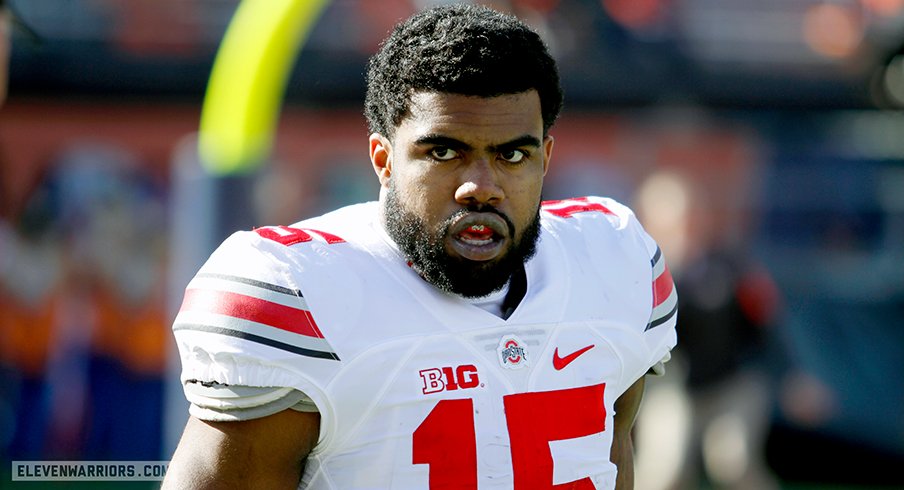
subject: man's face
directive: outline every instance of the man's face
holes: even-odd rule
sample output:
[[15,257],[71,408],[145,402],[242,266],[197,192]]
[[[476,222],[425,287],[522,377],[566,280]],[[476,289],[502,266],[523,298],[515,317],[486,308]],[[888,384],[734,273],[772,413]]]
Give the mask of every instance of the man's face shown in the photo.
[[535,91],[486,98],[424,91],[412,96],[409,113],[397,128],[392,142],[377,133],[370,138],[371,159],[382,185],[381,198],[387,231],[423,277],[439,289],[469,297],[484,296],[504,286],[514,270],[533,254],[539,231],[539,209],[542,186],[553,144],[551,136],[544,139],[539,97]]

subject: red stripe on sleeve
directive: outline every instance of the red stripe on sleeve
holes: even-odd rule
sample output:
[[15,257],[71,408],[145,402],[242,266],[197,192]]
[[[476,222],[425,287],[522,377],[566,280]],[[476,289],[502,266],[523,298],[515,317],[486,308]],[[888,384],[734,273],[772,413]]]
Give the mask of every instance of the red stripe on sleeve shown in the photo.
[[263,324],[283,330],[310,337],[324,338],[309,311],[290,307],[253,297],[236,293],[201,289],[187,289],[180,312],[190,311],[220,314]]
[[672,292],[674,285],[673,279],[667,264],[662,272],[653,282],[653,307],[655,308],[664,302]]

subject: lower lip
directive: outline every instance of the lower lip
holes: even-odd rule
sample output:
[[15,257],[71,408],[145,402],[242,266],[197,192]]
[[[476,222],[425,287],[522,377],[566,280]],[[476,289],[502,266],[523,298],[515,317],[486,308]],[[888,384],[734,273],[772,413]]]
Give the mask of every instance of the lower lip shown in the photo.
[[492,260],[498,257],[503,253],[506,240],[497,238],[493,239],[487,243],[481,243],[465,241],[458,237],[452,237],[449,241],[449,247],[451,251],[463,258],[474,261],[487,261]]

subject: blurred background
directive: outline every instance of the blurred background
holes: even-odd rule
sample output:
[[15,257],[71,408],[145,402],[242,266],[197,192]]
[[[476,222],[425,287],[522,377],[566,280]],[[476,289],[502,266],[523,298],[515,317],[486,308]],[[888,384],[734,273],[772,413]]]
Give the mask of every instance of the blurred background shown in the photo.
[[[638,489],[752,488],[831,489],[904,488],[904,120],[904,0],[503,0],[483,3],[517,14],[541,32],[559,61],[566,93],[565,111],[552,132],[557,141],[545,198],[554,199],[591,194],[608,195],[632,206],[666,253],[681,296],[680,343],[665,377],[651,380],[637,428]],[[169,326],[181,302],[182,289],[215,245],[235,228],[290,223],[343,204],[376,198],[378,188],[367,159],[366,126],[362,114],[364,62],[394,24],[431,0],[333,0],[314,28],[291,75],[272,156],[240,189],[242,199],[210,199],[197,166],[196,135],[208,74],[238,0],[11,0],[16,16],[29,27],[12,27],[8,99],[0,111],[0,475],[0,488],[10,487],[9,460],[167,460],[187,418]]]

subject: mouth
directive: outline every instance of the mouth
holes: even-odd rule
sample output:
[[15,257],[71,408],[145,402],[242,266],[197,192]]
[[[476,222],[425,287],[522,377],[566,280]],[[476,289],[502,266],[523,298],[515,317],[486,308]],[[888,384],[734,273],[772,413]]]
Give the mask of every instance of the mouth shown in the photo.
[[510,239],[508,225],[504,219],[496,213],[486,212],[469,212],[454,221],[451,225],[447,240],[447,249],[454,254],[473,261],[487,261],[495,259],[503,254]]

